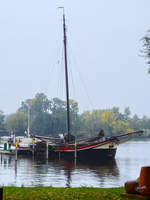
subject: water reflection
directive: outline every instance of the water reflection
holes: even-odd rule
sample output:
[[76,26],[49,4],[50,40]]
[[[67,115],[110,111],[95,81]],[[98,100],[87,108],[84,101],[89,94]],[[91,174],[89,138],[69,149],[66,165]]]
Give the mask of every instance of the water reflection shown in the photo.
[[75,165],[75,162],[71,162],[63,160],[48,161],[42,160],[34,160],[31,158],[19,157],[17,162],[12,156],[1,155],[1,171],[0,175],[3,180],[3,185],[9,185],[10,181],[12,185],[17,185],[34,186],[32,185],[40,186],[51,185],[56,187],[61,186],[65,186],[69,187],[76,186],[76,187],[82,185],[93,186],[94,183],[102,187],[104,184],[106,178],[111,177],[110,178],[119,176],[119,171],[115,160],[107,162],[98,163],[94,162],[90,163],[84,162],[77,162]]
[[[80,173],[84,172],[85,174],[92,173],[94,178],[99,179],[99,183],[102,187],[106,176],[108,179],[109,175],[110,177],[115,176],[115,177],[119,176],[119,170],[116,162],[114,158],[114,160],[99,162],[84,162],[78,161],[75,166],[75,164],[76,163],[67,161],[63,160],[57,161],[54,162],[60,165],[61,165],[64,171],[64,173],[66,177],[66,186],[69,187],[72,185],[72,175],[73,177],[75,173],[79,171]],[[90,178],[88,181],[90,185]]]
[[17,161],[15,161],[15,180],[17,176]]
[[82,162],[77,161],[77,163],[63,160],[48,161],[44,160],[34,160],[33,157],[18,156],[18,160],[15,162],[15,156],[4,155],[0,155],[0,165],[1,169],[0,171],[1,185],[13,185],[22,186],[20,185],[29,186],[44,186],[65,187],[65,186],[70,187],[88,186],[99,187],[115,187],[122,186],[125,181],[135,179],[139,174],[141,166],[150,165],[149,153],[149,149],[150,141],[136,142],[133,141],[119,146],[116,157],[116,159],[108,161],[96,162]]

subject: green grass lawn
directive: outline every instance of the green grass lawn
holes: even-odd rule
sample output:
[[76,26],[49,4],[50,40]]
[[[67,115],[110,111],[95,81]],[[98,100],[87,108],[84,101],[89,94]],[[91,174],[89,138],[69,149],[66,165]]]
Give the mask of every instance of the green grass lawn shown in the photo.
[[62,188],[44,187],[3,187],[4,189],[3,199],[6,200],[106,200],[124,200],[129,198],[126,198],[122,197],[119,195],[125,191],[123,187],[119,188],[93,188],[89,187],[69,188]]

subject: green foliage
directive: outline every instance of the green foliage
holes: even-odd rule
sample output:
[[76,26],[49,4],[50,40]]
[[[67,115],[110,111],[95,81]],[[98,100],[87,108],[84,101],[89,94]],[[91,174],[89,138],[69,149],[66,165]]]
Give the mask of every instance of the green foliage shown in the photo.
[[112,136],[113,134],[113,129],[116,123],[114,114],[113,113],[111,110],[105,110],[107,111],[103,111],[101,115],[101,121],[105,126],[105,131],[107,136]]
[[85,129],[87,129],[90,135],[94,132],[93,131],[94,127],[93,128],[94,124],[92,122],[92,113],[89,111],[84,112],[81,116],[81,117],[83,125],[83,129],[87,130]]
[[124,120],[127,121],[129,120],[131,113],[130,108],[128,107],[126,107],[124,111]]
[[52,123],[52,129],[51,131],[53,135],[56,135],[57,134],[66,132],[66,106],[65,101],[62,100],[58,98],[53,98],[51,102],[51,106],[50,111],[51,109]]
[[27,115],[20,111],[17,112],[8,116],[6,120],[6,126],[8,131],[16,133],[18,135],[24,135],[25,130],[27,130]]
[[[30,115],[30,130],[31,134],[42,135],[47,135],[55,136],[61,133],[65,133],[66,131],[66,102],[58,98],[54,98],[50,101],[43,93],[37,93],[34,98],[30,99],[25,100],[27,101],[22,102],[21,106],[18,110],[24,112],[24,114],[29,115]],[[80,126],[80,122],[78,112],[78,103],[73,100],[70,100],[70,116],[71,120],[72,132],[75,132]]]
[[[65,133],[66,131],[66,102],[58,98],[53,98],[51,102],[51,109],[50,107],[51,112],[52,126],[52,131],[51,131],[53,135],[56,134],[54,135],[61,133]],[[78,103],[71,99],[69,100],[70,106],[70,117],[72,132],[74,132],[74,133],[79,129],[80,125],[80,121],[78,113]]]
[[48,113],[50,111],[50,107],[51,103],[48,99],[45,94],[41,93],[37,93],[35,97],[35,98],[30,100],[29,103],[31,107],[31,112],[33,109],[34,114],[37,115],[41,113]]
[[50,110],[51,103],[48,99],[45,94],[41,93],[37,93],[34,98],[30,99],[25,100],[27,101],[22,102],[21,106],[19,109],[19,111],[22,111],[26,116],[30,116],[30,130],[31,134],[44,135],[49,135],[50,131],[50,123],[51,119]]
[[135,130],[131,128],[129,122],[118,120],[117,120],[114,127],[113,128],[113,133],[119,135],[121,133],[127,133],[132,132]]
[[129,107],[125,108],[124,112],[123,114],[119,112],[119,108],[115,107],[111,108],[113,109],[105,110],[101,110],[87,111],[82,114],[81,117],[80,116],[83,125],[81,129],[86,130],[87,135],[94,135],[98,133],[100,129],[104,129],[105,133],[105,136],[108,137],[117,135],[125,133],[132,132],[132,131],[142,129],[142,126],[138,126],[140,125],[138,121],[136,126],[135,127],[132,123],[132,118],[130,118],[130,114],[131,114]]

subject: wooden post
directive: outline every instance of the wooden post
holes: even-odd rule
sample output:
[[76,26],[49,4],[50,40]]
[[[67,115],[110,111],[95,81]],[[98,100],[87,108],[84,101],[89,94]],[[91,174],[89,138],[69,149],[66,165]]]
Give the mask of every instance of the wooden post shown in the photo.
[[33,138],[32,143],[32,148],[33,146],[32,153],[33,158],[34,160],[34,156],[35,146],[35,142]]
[[1,164],[2,162],[2,152],[1,154]]
[[75,147],[74,156],[75,164],[76,166],[77,154],[77,142],[75,140],[75,145],[74,143]]
[[0,188],[0,200],[3,200],[3,188]]
[[18,156],[18,144],[16,142],[16,154],[15,159],[17,162]]
[[11,150],[11,143],[9,141],[8,146],[8,150]]
[[15,160],[15,177],[17,177],[17,160]]
[[46,160],[48,160],[48,142],[46,142]]
[[48,160],[46,160],[46,174],[48,174]]
[[34,148],[32,151],[32,156],[34,160]]

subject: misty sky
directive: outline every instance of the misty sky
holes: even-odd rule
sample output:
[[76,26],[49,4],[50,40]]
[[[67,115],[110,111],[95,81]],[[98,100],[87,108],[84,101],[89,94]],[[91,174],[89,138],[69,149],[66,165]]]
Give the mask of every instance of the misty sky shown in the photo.
[[0,2],[0,85],[0,108],[6,115],[17,111],[22,101],[34,97],[37,92],[44,92],[50,98],[57,97],[64,98],[64,90],[62,90],[64,81],[63,74],[63,64],[62,52],[63,48],[62,37],[62,11],[56,8],[64,5],[66,14],[68,43],[68,60],[69,64],[71,81],[71,98],[75,99],[79,104],[80,112],[89,109],[102,109],[111,108],[114,106],[119,107],[122,112],[128,105],[131,109],[132,114],[136,113],[140,116],[146,115],[150,116],[150,94],[149,90],[150,84],[150,77],[147,73],[146,61],[143,57],[139,56],[142,48],[142,43],[141,39],[150,27],[150,0],[116,0],[112,1],[108,0],[69,0],[60,1],[54,0],[6,0]]

